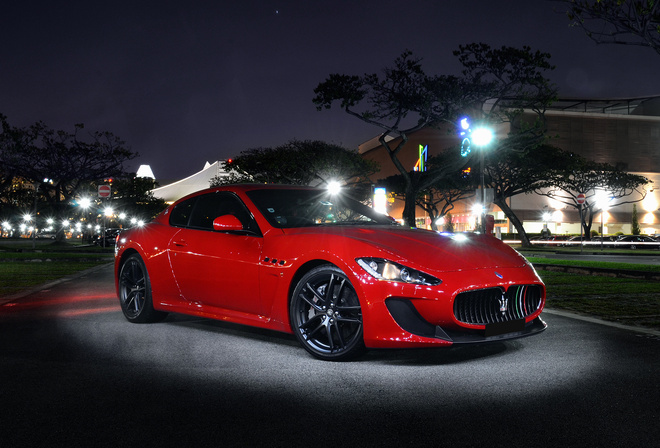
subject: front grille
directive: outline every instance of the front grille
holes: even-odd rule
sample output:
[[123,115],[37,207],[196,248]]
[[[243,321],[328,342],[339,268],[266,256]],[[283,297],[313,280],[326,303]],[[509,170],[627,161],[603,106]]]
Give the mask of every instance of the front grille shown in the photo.
[[457,295],[454,302],[454,314],[457,320],[462,323],[482,325],[499,322],[505,322],[525,318],[538,310],[542,303],[542,288],[537,285],[516,285],[509,288],[506,292],[501,288],[492,288],[465,292]]

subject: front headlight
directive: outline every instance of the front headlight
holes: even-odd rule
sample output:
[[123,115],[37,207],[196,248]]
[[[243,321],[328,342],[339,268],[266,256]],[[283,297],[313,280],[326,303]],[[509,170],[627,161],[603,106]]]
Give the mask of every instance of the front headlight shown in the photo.
[[418,284],[427,285],[438,285],[442,283],[440,279],[419,271],[388,260],[379,258],[365,258],[356,259],[357,263],[367,272],[375,278],[381,280]]

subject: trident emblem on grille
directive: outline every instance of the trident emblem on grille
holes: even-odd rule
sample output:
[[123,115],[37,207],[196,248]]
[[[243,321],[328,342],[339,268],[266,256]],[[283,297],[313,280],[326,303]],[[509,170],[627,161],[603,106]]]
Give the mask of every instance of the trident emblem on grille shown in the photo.
[[508,300],[505,296],[503,293],[500,299],[498,299],[499,305],[499,309],[502,314],[503,314],[507,311],[508,307]]

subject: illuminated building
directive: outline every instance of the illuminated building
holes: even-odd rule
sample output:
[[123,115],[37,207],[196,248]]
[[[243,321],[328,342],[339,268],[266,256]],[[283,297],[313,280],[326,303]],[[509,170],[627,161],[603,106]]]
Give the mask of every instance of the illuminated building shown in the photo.
[[[580,155],[586,159],[608,164],[627,172],[644,176],[653,182],[647,186],[647,197],[637,204],[643,233],[651,234],[660,233],[659,193],[653,189],[660,184],[660,96],[652,97],[611,100],[561,99],[554,103],[545,114],[549,144]],[[580,234],[579,215],[576,209],[544,196],[531,194],[514,196],[508,204],[522,222],[528,233],[540,233],[545,224],[554,234]],[[429,157],[439,153],[448,148],[461,148],[465,146],[458,135],[445,129],[425,128],[408,136],[408,143],[398,156],[403,165],[413,170],[422,163],[418,148],[424,147]],[[604,209],[603,220],[605,234],[630,233],[632,203]],[[399,173],[386,152],[376,137],[359,146],[360,153],[366,158],[380,162],[381,172],[372,177],[378,180]],[[462,201],[452,211],[454,226],[457,231],[474,229],[475,218],[471,201]],[[495,217],[496,226],[504,233],[514,233],[513,227],[498,208],[491,205],[487,211]],[[401,218],[404,202],[396,201],[388,206],[388,213],[395,218]],[[417,210],[417,223],[427,228],[431,222],[422,209]],[[601,219],[599,210],[594,217],[593,230],[599,230]],[[497,129],[497,135],[505,135],[508,129]]]

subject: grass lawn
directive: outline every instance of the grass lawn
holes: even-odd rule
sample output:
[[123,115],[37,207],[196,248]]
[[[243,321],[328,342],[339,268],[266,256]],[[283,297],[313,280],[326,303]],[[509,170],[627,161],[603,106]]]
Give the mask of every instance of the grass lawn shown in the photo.
[[547,287],[547,307],[589,315],[629,325],[640,325],[660,329],[660,282],[643,280],[583,275],[551,271],[537,270]]
[[77,244],[71,244],[57,245],[48,240],[37,240],[35,246],[36,250],[32,250],[32,240],[0,240],[0,297],[10,295],[31,287],[50,282],[86,269],[113,261],[113,248],[102,250],[94,247],[82,247]]
[[0,297],[13,294],[25,289],[42,284],[47,283],[89,268],[103,264],[108,264],[111,260],[83,261],[49,261],[39,262],[35,261],[17,262],[0,262]]

